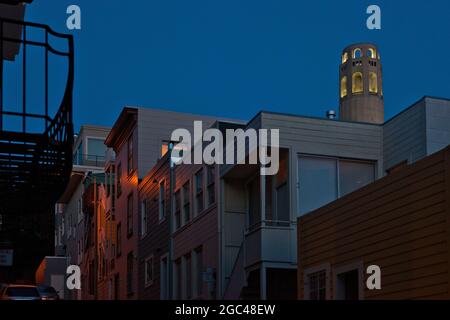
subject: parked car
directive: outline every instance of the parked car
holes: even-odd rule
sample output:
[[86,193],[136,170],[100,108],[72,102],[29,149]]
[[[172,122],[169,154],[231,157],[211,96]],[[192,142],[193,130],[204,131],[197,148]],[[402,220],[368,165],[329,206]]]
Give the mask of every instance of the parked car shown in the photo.
[[0,296],[0,300],[41,300],[40,295],[36,286],[30,285],[16,285],[12,284],[8,285],[1,290]]
[[40,296],[42,300],[58,300],[60,299],[58,293],[53,287],[45,285],[38,285],[37,288],[39,292]]

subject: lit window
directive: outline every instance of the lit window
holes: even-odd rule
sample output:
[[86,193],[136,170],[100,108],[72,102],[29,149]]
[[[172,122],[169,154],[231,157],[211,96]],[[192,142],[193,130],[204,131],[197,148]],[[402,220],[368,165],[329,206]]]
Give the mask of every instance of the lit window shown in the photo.
[[376,57],[376,52],[374,48],[369,48],[367,52],[367,56],[370,58],[371,58],[375,59]]
[[354,48],[353,54],[353,58],[360,58],[362,57],[362,53],[360,48],[356,48],[355,50]]
[[341,98],[342,98],[346,96],[347,96],[347,78],[345,75],[343,78],[342,76],[341,83],[341,96],[340,94]]
[[352,77],[352,93],[359,93],[363,92],[363,82],[362,73],[360,72],[355,72]]
[[378,92],[377,79],[377,74],[374,72],[370,72],[369,75],[369,92],[372,93],[376,93]]
[[344,52],[342,56],[342,64],[346,63],[348,59],[348,53],[346,52]]

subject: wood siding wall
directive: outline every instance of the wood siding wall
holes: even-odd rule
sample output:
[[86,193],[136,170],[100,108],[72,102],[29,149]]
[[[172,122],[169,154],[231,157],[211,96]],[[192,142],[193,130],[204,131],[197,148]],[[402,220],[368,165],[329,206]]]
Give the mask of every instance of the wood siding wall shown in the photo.
[[[153,168],[140,187],[139,196],[139,202],[147,199],[147,232],[145,236],[139,240],[138,250],[139,254],[138,263],[138,292],[139,299],[150,300],[160,300],[160,263],[161,257],[168,253],[169,245],[169,226],[167,220],[167,215],[170,209],[169,198],[169,190],[170,186],[169,173],[169,162],[168,157],[164,157]],[[159,221],[159,182],[165,179],[165,195],[166,219]],[[154,275],[153,283],[149,286],[145,287],[145,258],[153,256],[154,265],[153,269]],[[140,236],[140,220],[139,222],[139,238]]]
[[[378,181],[298,219],[298,265],[299,299],[305,299],[304,281],[305,271],[321,266],[328,270],[327,277],[327,298],[335,297],[334,279],[336,269],[351,265],[360,265],[363,277],[362,299],[405,299],[450,298],[449,276],[450,240],[450,146],[442,151],[419,161]],[[381,267],[381,290],[368,290],[365,285],[367,277],[366,267],[373,264]]]

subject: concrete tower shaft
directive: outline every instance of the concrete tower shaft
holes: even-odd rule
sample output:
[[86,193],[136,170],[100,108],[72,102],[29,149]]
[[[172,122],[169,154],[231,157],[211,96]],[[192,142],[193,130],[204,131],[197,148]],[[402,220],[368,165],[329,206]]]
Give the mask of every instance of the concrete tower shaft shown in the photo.
[[382,87],[382,66],[378,50],[375,45],[368,43],[352,44],[345,48],[342,53],[339,74],[340,120],[374,123],[380,124],[384,122],[384,103]]

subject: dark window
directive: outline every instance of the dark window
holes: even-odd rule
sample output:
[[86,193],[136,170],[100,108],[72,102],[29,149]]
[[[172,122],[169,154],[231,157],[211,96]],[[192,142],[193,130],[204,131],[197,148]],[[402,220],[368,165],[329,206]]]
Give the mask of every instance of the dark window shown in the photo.
[[153,256],[148,258],[147,258],[145,262],[145,285],[147,286],[152,284],[153,283],[154,271],[153,260]]
[[186,299],[191,299],[192,297],[192,271],[191,258],[191,254],[187,254],[186,256],[185,254],[185,273],[186,277],[185,282],[185,289]]
[[259,177],[253,179],[248,185],[249,200],[248,204],[249,206],[248,227],[251,228],[255,226],[261,220],[260,207],[260,184]]
[[182,280],[183,282],[182,276],[181,259],[177,259],[175,262],[175,274],[176,278],[175,295],[175,299],[179,300],[182,299]]
[[337,276],[337,280],[336,295],[337,299],[346,300],[359,300],[359,289],[358,270],[353,270],[343,273],[342,273]]
[[309,299],[312,300],[325,300],[326,298],[326,273],[325,270],[313,273],[308,276],[309,280]]
[[195,251],[195,255],[196,259],[195,264],[195,276],[196,286],[197,291],[196,293],[198,297],[202,294],[203,280],[203,275],[202,277],[203,269],[203,256],[202,247],[198,247]]
[[175,191],[174,200],[174,206],[175,224],[175,230],[177,230],[181,225],[181,194],[179,189],[176,193]]
[[109,197],[111,192],[111,188],[110,181],[111,174],[110,174],[109,170],[108,170],[105,175],[106,179],[106,197]]
[[183,186],[183,209],[184,219],[184,223],[187,223],[190,219],[190,184],[188,180]]
[[89,275],[89,295],[93,295],[95,294],[94,290],[95,286],[95,274],[94,261],[91,261],[89,264],[89,271],[88,269]]
[[127,154],[127,166],[128,174],[130,175],[134,169],[133,164],[133,137],[132,134],[128,140],[127,147],[128,147]]
[[121,185],[122,171],[121,163],[120,162],[117,166],[117,197],[119,197],[121,195],[122,189]]
[[141,237],[143,237],[146,235],[147,231],[147,201],[145,200],[144,199],[141,203],[140,211],[141,221]]
[[198,214],[202,212],[204,208],[203,189],[203,169],[202,169],[196,173],[195,178],[195,197],[196,201],[195,202],[196,209],[195,213]]
[[121,224],[120,222],[117,226],[116,240],[117,244],[117,256],[118,258],[121,254]]
[[133,233],[133,194],[131,194],[128,196],[127,203],[127,237],[131,237]]
[[119,274],[116,274],[114,278],[114,300],[119,300],[120,284],[120,279]]
[[289,154],[287,149],[281,149],[280,151],[279,170],[274,179],[275,179],[276,220],[282,222],[290,220],[289,204],[290,200],[289,195],[289,186],[288,182],[289,170],[288,160],[289,158]]
[[160,297],[163,301],[164,300],[168,299],[168,292],[167,288],[168,284],[168,264],[167,257],[165,257],[161,259],[161,263],[160,270],[161,271],[160,278]]
[[127,256],[127,294],[129,295],[133,294],[133,260],[134,260],[133,256],[133,252],[131,251]]
[[208,206],[212,205],[215,201],[215,167],[213,166],[209,166],[207,170],[207,192]]
[[160,182],[159,187],[159,220],[161,220],[165,218],[165,182],[164,180]]

